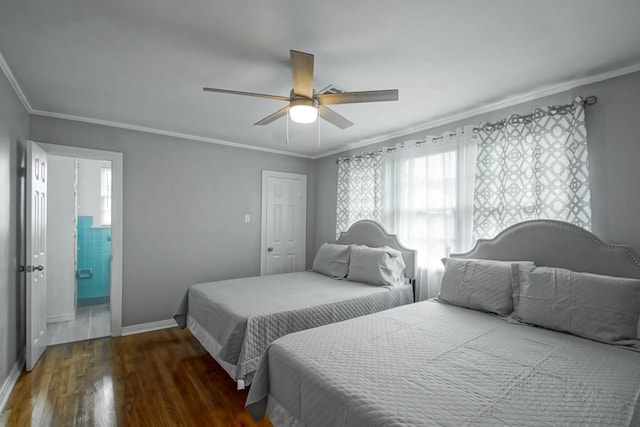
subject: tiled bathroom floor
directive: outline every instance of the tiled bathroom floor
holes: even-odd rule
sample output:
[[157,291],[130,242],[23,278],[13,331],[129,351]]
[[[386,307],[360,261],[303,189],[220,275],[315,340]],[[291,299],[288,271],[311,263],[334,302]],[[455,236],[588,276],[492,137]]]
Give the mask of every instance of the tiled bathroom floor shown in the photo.
[[48,345],[52,345],[83,340],[108,336],[110,335],[110,324],[111,318],[109,304],[94,305],[94,306],[78,307],[76,310],[76,319],[71,321],[51,323],[47,324],[47,329]]

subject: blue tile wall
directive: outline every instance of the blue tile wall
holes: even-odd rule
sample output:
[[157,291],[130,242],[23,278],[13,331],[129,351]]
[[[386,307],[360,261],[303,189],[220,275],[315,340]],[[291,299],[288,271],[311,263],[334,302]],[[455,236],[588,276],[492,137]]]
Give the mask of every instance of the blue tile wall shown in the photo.
[[77,221],[77,242],[78,250],[77,265],[78,271],[85,269],[91,269],[93,273],[91,278],[77,278],[77,299],[91,298],[108,296],[110,288],[110,268],[111,246],[111,228],[92,228],[93,224],[93,216],[78,216]]

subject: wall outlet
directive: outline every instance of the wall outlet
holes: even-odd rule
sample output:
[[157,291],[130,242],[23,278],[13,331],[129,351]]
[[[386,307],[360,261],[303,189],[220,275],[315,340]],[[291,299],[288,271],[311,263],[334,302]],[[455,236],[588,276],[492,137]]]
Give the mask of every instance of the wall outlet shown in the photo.
[[244,217],[244,223],[248,224],[249,223],[251,222],[251,215],[249,214],[245,214]]

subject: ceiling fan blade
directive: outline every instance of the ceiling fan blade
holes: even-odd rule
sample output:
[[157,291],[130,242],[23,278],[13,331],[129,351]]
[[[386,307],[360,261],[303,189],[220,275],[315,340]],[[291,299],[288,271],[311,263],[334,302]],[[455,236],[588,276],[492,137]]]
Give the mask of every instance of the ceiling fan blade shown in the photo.
[[356,103],[390,101],[397,101],[399,98],[399,94],[397,89],[391,90],[383,90],[371,91],[353,92],[317,94],[314,96],[320,105],[328,105],[337,104]]
[[287,106],[283,108],[255,123],[253,124],[256,125],[266,125],[282,117],[287,114],[289,107],[290,106]]
[[344,129],[349,127],[353,125],[353,123],[333,110],[328,107],[324,106],[319,106],[319,113],[322,118],[340,129]]
[[292,71],[293,83],[293,91],[295,95],[304,97],[309,99],[313,99],[313,82],[314,60],[314,55],[293,50],[290,50],[290,62]]
[[278,96],[274,95],[262,94],[258,93],[246,92],[231,90],[219,89],[204,87],[202,91],[210,92],[223,93],[227,94],[248,96],[264,98],[283,101],[290,101],[289,97]]

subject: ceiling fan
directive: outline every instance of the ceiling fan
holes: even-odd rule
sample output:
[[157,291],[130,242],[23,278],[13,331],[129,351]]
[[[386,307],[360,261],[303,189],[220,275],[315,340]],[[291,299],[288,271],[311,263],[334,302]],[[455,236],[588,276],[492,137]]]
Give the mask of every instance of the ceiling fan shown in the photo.
[[350,127],[353,123],[327,106],[327,105],[353,103],[392,101],[398,100],[398,89],[386,90],[333,93],[314,93],[313,84],[314,55],[290,49],[290,62],[292,71],[293,87],[289,97],[231,90],[219,89],[204,87],[204,91],[264,98],[289,102],[288,105],[259,121],[254,125],[266,125],[284,116],[288,113],[292,121],[303,124],[315,122],[319,116],[339,128],[344,129]]

